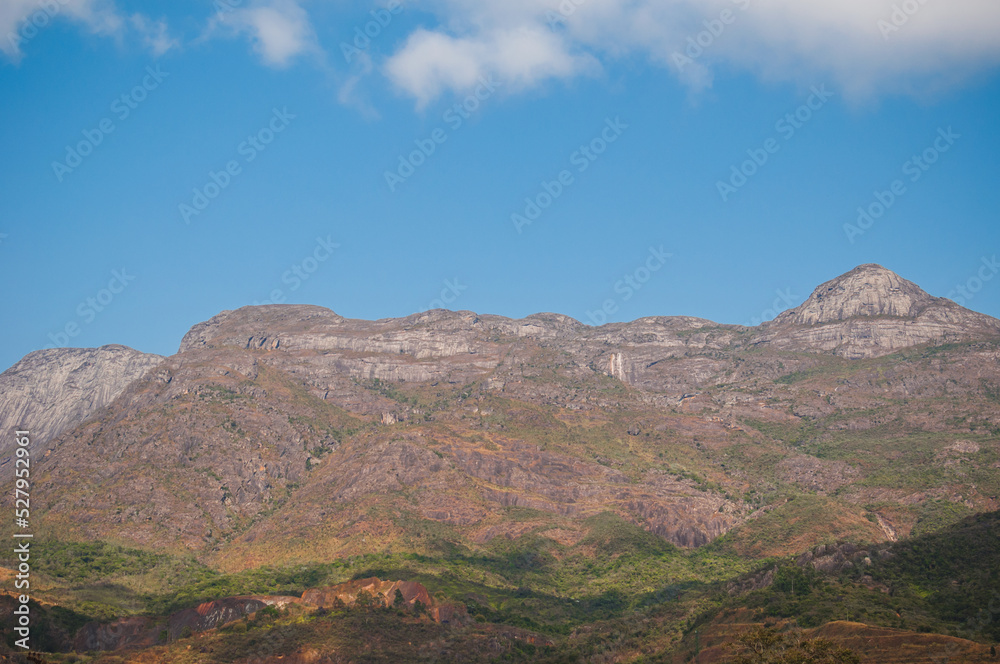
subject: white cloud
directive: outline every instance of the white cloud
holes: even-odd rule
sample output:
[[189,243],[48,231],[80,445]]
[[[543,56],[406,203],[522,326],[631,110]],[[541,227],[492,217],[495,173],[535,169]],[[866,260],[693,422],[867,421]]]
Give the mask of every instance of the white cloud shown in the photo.
[[[885,92],[919,92],[959,83],[972,73],[1000,64],[1000,3],[995,0],[415,0],[411,5],[435,13],[441,24],[433,30],[418,29],[386,63],[385,71],[393,82],[423,105],[448,89],[459,90],[486,69],[505,73],[524,87],[593,70],[594,64],[637,55],[674,71],[682,80],[696,88],[711,86],[714,69],[720,66],[748,70],[770,80],[833,81],[847,94],[858,98]],[[695,38],[728,9],[730,21],[688,65],[678,66],[674,53],[684,53],[689,38]],[[894,6],[910,10],[893,21]]]
[[253,50],[260,55],[265,64],[278,68],[287,67],[295,57],[306,52],[318,52],[319,48],[317,44],[315,34],[305,10],[294,0],[271,0],[258,2],[253,6],[245,8],[238,8],[223,12],[219,15],[218,23],[227,26],[237,32],[248,34],[254,43]]
[[423,106],[447,89],[464,90],[474,87],[481,78],[493,75],[509,89],[528,87],[544,79],[569,77],[595,67],[595,62],[590,56],[571,54],[558,35],[537,26],[526,25],[504,30],[496,30],[474,38],[461,38],[421,29],[412,34],[401,51],[386,64],[386,73],[395,84],[418,99],[418,106]]
[[112,0],[0,0],[0,48],[10,59],[19,60],[23,57],[25,45],[53,22],[67,20],[77,23],[93,34],[109,37],[122,37],[130,27],[139,34],[145,46],[158,56],[177,45],[176,40],[171,39],[165,21],[153,21],[138,13],[126,19],[117,9]]
[[170,36],[166,21],[162,19],[154,21],[140,14],[133,14],[129,19],[131,25],[141,37],[145,46],[157,57],[172,49],[177,48],[181,45],[178,40]]
[[[482,75],[492,75],[503,81],[505,90],[512,91],[597,72],[614,61],[639,58],[668,69],[694,90],[710,87],[719,68],[744,70],[769,80],[832,84],[849,96],[863,98],[886,93],[921,93],[959,84],[970,76],[1000,65],[1000,0],[405,0],[404,9],[413,16],[436,16],[430,26],[414,29],[389,58],[373,65],[422,107],[444,93],[466,90]],[[22,57],[24,44],[52,21],[72,20],[92,33],[116,37],[135,33],[156,56],[179,46],[165,23],[140,15],[122,16],[113,0],[0,0],[0,50],[13,60]],[[322,51],[302,0],[223,0],[224,8],[209,23],[208,35],[223,30],[248,37],[265,64],[281,68],[303,54],[314,54],[322,64]],[[706,30],[705,21],[715,22],[727,10],[733,19],[692,61],[680,66],[675,55]],[[342,93],[350,97],[366,71],[354,71]],[[911,15],[898,14],[893,23],[894,7],[909,9]]]

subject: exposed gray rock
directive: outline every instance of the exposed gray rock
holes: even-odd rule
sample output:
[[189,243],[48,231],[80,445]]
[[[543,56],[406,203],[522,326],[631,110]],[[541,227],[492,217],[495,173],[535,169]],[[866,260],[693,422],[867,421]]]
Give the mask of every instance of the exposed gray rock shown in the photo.
[[783,350],[831,352],[850,359],[878,357],[906,348],[927,343],[941,343],[993,337],[1000,333],[1000,320],[968,310],[947,299],[931,296],[914,284],[882,266],[867,263],[818,287],[805,303],[762,325],[755,342]]
[[801,325],[813,325],[843,321],[851,318],[884,316],[915,318],[928,307],[939,304],[940,300],[929,295],[915,284],[876,264],[866,264],[819,286],[804,304],[780,315],[778,319]]
[[94,412],[110,403],[131,383],[162,362],[162,356],[143,353],[121,345],[109,345],[95,349],[52,349],[32,352],[0,375],[0,431],[4,437],[0,441],[0,457],[5,457],[13,444],[10,434],[16,427],[31,430],[33,444],[43,443],[81,422]]

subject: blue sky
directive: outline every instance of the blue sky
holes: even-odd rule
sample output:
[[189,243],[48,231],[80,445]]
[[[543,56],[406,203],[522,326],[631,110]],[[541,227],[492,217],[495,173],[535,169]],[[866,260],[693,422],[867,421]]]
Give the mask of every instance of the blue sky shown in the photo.
[[695,315],[725,323],[750,324],[802,301],[817,285],[862,263],[879,262],[938,296],[949,296],[978,311],[1000,317],[1000,281],[997,277],[1000,131],[1000,5],[980,0],[903,3],[910,12],[894,15],[892,1],[690,0],[511,0],[505,3],[464,0],[358,3],[300,0],[139,2],[88,0],[8,0],[0,10],[0,268],[5,283],[0,368],[39,348],[122,343],[150,353],[172,354],[188,327],[223,310],[271,300],[322,305],[354,318],[399,317],[437,305],[516,317],[553,310],[590,324],[659,315]]

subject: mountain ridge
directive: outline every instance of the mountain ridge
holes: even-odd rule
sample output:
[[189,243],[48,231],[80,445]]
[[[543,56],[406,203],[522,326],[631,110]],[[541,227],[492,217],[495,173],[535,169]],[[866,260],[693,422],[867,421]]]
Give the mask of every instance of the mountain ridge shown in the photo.
[[[864,266],[820,287],[798,310],[756,329],[687,317],[651,317],[593,328],[556,313],[518,319],[436,310],[397,319],[359,322],[307,304],[251,307],[225,312],[190,328],[176,354],[163,358],[123,348],[43,351],[0,378],[0,408],[14,403],[13,418],[33,418],[31,517],[40,568],[66,572],[55,585],[75,611],[65,631],[85,618],[136,624],[138,606],[163,616],[227,597],[274,594],[377,576],[423,583],[433,598],[464,603],[480,635],[502,624],[556,637],[612,619],[662,615],[653,632],[673,644],[686,631],[698,651],[698,606],[718,591],[732,598],[737,612],[751,600],[784,612],[811,590],[809,619],[844,619],[860,605],[882,626],[944,628],[960,619],[915,600],[895,606],[917,608],[931,622],[887,608],[878,574],[889,543],[935,533],[972,514],[1000,510],[1000,340],[995,321],[929,295],[878,266]],[[228,631],[191,637],[235,652],[275,615],[241,619]],[[429,627],[420,617],[384,614],[375,618],[379,634]],[[335,626],[353,619],[366,634],[371,613],[288,615]],[[952,605],[967,611],[966,587],[946,594]],[[830,593],[849,593],[847,616]],[[37,411],[23,408],[30,390],[37,390]],[[2,472],[14,465],[0,452]]]
[[[522,319],[435,310],[397,319],[357,321],[313,305],[270,305],[223,312],[189,329],[177,354],[166,359],[112,346],[90,356],[84,351],[47,351],[0,377],[0,405],[9,418],[25,418],[23,393],[3,385],[32,382],[30,368],[70,387],[53,366],[71,357],[99,377],[101,366],[111,373],[101,397],[82,408],[59,389],[39,402],[64,406],[53,418],[61,435],[35,438],[46,450],[41,466],[51,489],[48,513],[59,522],[92,500],[86,519],[61,525],[95,534],[115,531],[147,545],[161,538],[166,527],[193,549],[218,546],[218,535],[257,538],[248,528],[280,534],[283,522],[260,519],[289,500],[301,509],[339,495],[346,505],[390,488],[421,487],[413,504],[421,518],[491,529],[490,515],[498,504],[582,519],[607,505],[680,546],[700,547],[748,520],[760,505],[744,493],[753,486],[752,473],[733,471],[713,453],[742,441],[770,447],[783,458],[775,484],[823,490],[853,486],[866,477],[858,469],[791,450],[767,431],[832,418],[828,426],[862,430],[885,422],[884,416],[867,414],[887,407],[878,380],[866,377],[867,366],[837,363],[876,359],[926,343],[986,340],[954,354],[954,390],[988,399],[998,381],[990,370],[1000,322],[932,297],[881,266],[864,265],[823,285],[799,308],[752,330],[690,317],[651,317],[593,328],[558,314],[539,314]],[[789,388],[798,377],[837,371],[858,374],[861,386],[842,397],[828,380],[811,393]],[[944,398],[938,378],[915,366],[893,370],[906,394]],[[82,474],[106,478],[74,492],[59,488]],[[119,505],[105,494],[112,485],[137,497]],[[333,472],[322,462],[332,454],[349,473]],[[634,458],[622,450],[641,441],[646,450]],[[11,467],[9,450],[0,449],[0,467]],[[525,439],[560,440],[553,449]],[[862,526],[853,515],[841,524],[845,529]],[[351,508],[336,519],[357,524]],[[859,413],[841,424],[835,419],[844,411]],[[678,449],[662,448],[669,441],[684,441]],[[128,359],[121,365],[100,358]]]

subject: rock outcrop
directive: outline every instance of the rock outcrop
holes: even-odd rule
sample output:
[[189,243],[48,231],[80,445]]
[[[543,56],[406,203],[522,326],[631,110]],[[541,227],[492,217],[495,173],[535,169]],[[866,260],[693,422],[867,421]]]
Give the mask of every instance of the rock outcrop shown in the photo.
[[205,602],[198,606],[177,612],[164,619],[141,616],[124,618],[110,623],[88,623],[77,632],[72,649],[78,652],[105,651],[145,648],[179,638],[183,636],[218,627],[253,614],[267,606],[282,607],[290,603],[300,602],[299,598],[275,596],[248,596],[224,598]]
[[929,307],[944,305],[944,300],[930,296],[915,284],[876,264],[866,264],[819,286],[804,304],[778,316],[780,322],[788,321],[800,325],[814,325],[839,322],[858,317],[882,317],[915,318]]
[[780,315],[774,320],[761,326],[761,332],[756,342],[779,349],[830,352],[851,359],[876,357],[921,344],[954,342],[1000,335],[1000,320],[968,310],[947,299],[930,296],[916,285],[879,265],[867,263],[818,287],[805,303]]
[[[204,631],[217,628],[252,615],[268,606],[284,608],[291,604],[301,605],[308,610],[326,609],[340,610],[356,608],[371,610],[390,608],[413,611],[420,610],[436,622],[460,625],[469,621],[464,605],[436,603],[422,584],[410,581],[385,581],[372,577],[347,582],[330,587],[306,590],[301,597],[287,596],[250,596],[232,597],[209,601],[162,618],[140,616],[123,618],[110,623],[89,623],[78,631],[73,642],[73,650],[78,652],[109,651],[146,648]],[[366,606],[359,607],[360,597],[367,597]],[[403,601],[396,601],[397,589]]]
[[430,608],[434,603],[423,584],[410,581],[383,581],[375,577],[346,582],[335,586],[307,590],[301,597],[302,602],[319,608],[354,607],[362,593],[367,593],[368,599],[384,606],[396,606],[396,591],[398,590],[402,599],[402,606],[412,609],[418,601],[425,607]]
[[40,445],[78,424],[116,398],[125,388],[163,360],[161,356],[142,353],[124,346],[110,345],[95,349],[53,349],[32,352],[0,375],[0,460],[7,458],[13,445],[11,433],[16,427],[30,429],[33,444]]

